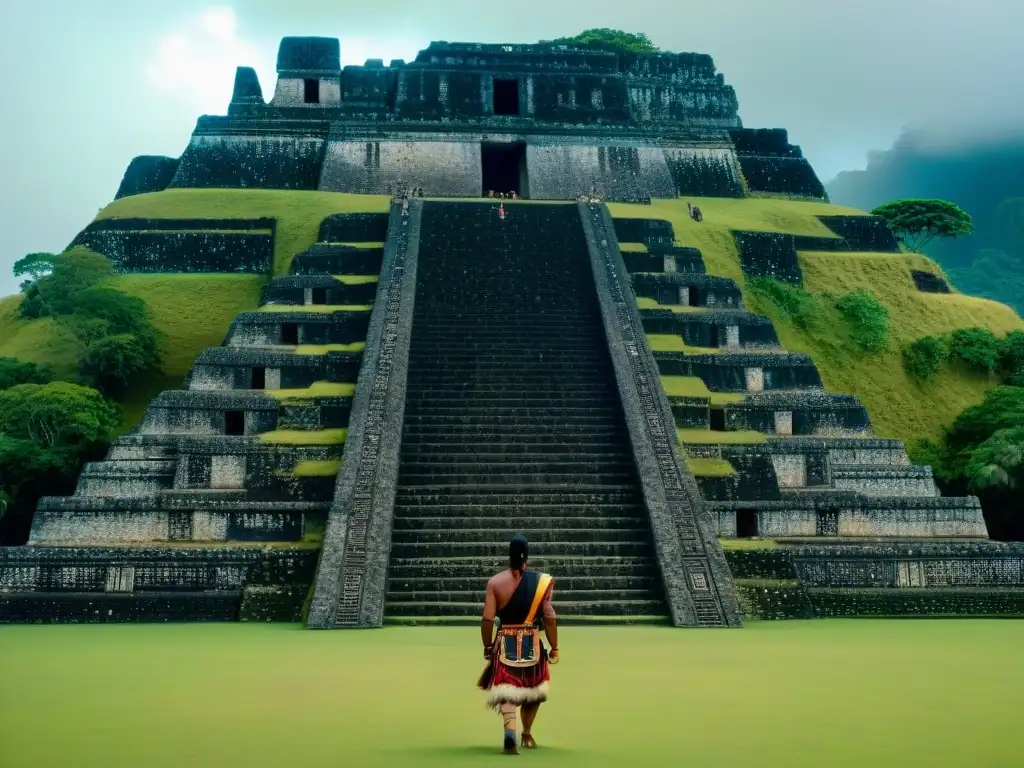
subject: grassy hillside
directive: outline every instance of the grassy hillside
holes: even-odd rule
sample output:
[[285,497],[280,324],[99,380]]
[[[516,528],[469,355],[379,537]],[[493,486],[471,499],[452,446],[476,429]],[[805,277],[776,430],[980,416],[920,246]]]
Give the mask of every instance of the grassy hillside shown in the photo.
[[111,203],[98,214],[97,219],[122,218],[207,218],[211,219],[268,217],[277,219],[277,234],[275,244],[275,274],[285,274],[293,256],[316,242],[321,221],[330,214],[361,212],[388,212],[390,199],[386,196],[355,195],[325,192],[248,189],[170,189],[160,192],[127,197]]
[[[901,349],[905,341],[969,326],[984,326],[1000,334],[1024,328],[1024,322],[1009,306],[958,294],[925,294],[916,290],[909,272],[913,269],[942,273],[933,261],[916,254],[800,253],[806,291],[823,298],[823,310],[808,330],[797,329],[783,312],[747,291],[737,252],[730,230],[744,229],[829,237],[834,235],[815,216],[825,214],[861,214],[858,210],[834,205],[774,199],[693,199],[705,215],[702,223],[693,222],[687,214],[686,201],[660,200],[649,206],[611,204],[615,217],[654,217],[672,220],[679,244],[701,248],[709,274],[735,279],[744,289],[745,299],[751,310],[768,315],[774,321],[783,345],[793,351],[812,354],[828,390],[859,395],[867,407],[878,435],[908,440],[935,436],[967,406],[981,401],[996,382],[964,371],[948,370],[922,386],[908,376],[902,367]],[[861,287],[869,291],[887,307],[893,321],[888,351],[876,357],[862,357],[855,349],[844,321],[827,300]]]
[[[220,345],[237,314],[257,308],[261,289],[267,276],[224,274],[135,274],[120,276],[111,282],[114,287],[145,300],[161,338],[160,349],[164,374],[141,381],[121,402],[125,415],[123,430],[131,428],[142,416],[149,401],[161,391],[179,387],[197,355],[205,348]],[[330,214],[356,212],[388,212],[390,199],[385,196],[364,196],[322,192],[266,190],[214,189],[176,189],[129,197],[110,203],[96,218],[274,218],[278,221],[275,245],[275,274],[286,274],[292,258],[316,241],[321,221]],[[0,299],[0,355],[52,366],[59,376],[74,376],[81,351],[73,336],[52,319],[22,320],[16,316],[20,295]]]

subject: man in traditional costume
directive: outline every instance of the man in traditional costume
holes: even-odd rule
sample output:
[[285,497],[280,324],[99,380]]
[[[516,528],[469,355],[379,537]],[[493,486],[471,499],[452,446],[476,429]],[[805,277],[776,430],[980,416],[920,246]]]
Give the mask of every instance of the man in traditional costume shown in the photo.
[[[548,574],[527,570],[528,544],[525,537],[516,535],[510,542],[509,568],[491,578],[487,584],[481,629],[484,658],[489,662],[477,686],[487,691],[487,705],[502,715],[504,728],[504,750],[506,754],[518,754],[516,739],[516,706],[522,709],[522,747],[531,749],[537,746],[532,736],[532,727],[541,703],[548,698],[549,664],[557,664],[559,659],[556,618],[551,602],[554,581]],[[551,648],[549,652],[542,644],[540,631],[541,623]],[[496,616],[500,624],[495,635],[494,622]]]

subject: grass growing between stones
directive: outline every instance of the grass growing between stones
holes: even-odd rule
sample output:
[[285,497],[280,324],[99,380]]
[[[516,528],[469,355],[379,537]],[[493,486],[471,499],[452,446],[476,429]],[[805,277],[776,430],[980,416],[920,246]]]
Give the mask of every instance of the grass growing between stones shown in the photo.
[[655,299],[647,297],[637,297],[637,306],[641,309],[667,309],[679,313],[699,314],[708,312],[708,308],[704,307],[685,305],[667,305],[659,304]]
[[312,383],[308,388],[265,390],[266,395],[279,400],[310,400],[317,397],[350,397],[354,395],[356,385],[352,383],[342,383],[320,381]]
[[702,429],[676,428],[677,436],[681,444],[704,445],[726,444],[735,445],[753,445],[765,443],[768,439],[763,433],[743,430],[731,431],[716,431]]
[[687,345],[684,341],[681,336],[672,334],[648,334],[647,339],[652,351],[671,352],[682,352],[690,354],[720,354],[722,350],[716,347],[712,348],[694,347]]
[[690,471],[695,476],[710,477],[721,477],[734,476],[736,472],[732,465],[727,461],[720,459],[698,458],[694,458],[686,457],[686,464]]
[[348,430],[343,428],[311,431],[295,430],[277,430],[258,434],[258,439],[263,443],[275,445],[336,445],[345,443]]
[[[0,628],[0,656],[5,684],[0,689],[0,740],[5,768],[69,765],[79,768],[328,765],[365,766],[476,766],[500,762],[500,722],[473,686],[482,668],[475,627],[396,627],[370,632],[310,632],[291,625],[195,625],[8,626]],[[1019,663],[1024,621],[851,621],[749,622],[743,630],[689,631],[663,627],[565,627],[560,634],[561,663],[553,668],[550,701],[542,707],[533,732],[542,748],[520,756],[520,762],[562,766],[662,766],[680,763],[707,766],[856,767],[874,765],[1007,768],[1019,765],[1018,721],[1024,666]],[[623,649],[609,675],[608,648]],[[410,709],[410,701],[431,703]]]
[[[821,310],[804,330],[796,326],[784,310],[770,302],[757,300],[747,289],[731,230],[769,231],[823,237],[835,237],[815,216],[825,214],[858,215],[863,211],[821,203],[768,198],[746,199],[692,198],[704,213],[704,222],[693,222],[687,214],[686,200],[654,200],[650,206],[611,204],[613,217],[663,218],[672,221],[678,245],[700,247],[709,274],[731,278],[744,288],[745,303],[753,311],[768,315],[774,322],[782,344],[791,351],[811,354],[829,391],[858,395],[867,408],[878,436],[913,441],[923,437],[936,437],[964,408],[980,402],[997,381],[953,366],[922,385],[904,370],[901,352],[904,344],[926,335],[939,335],[962,327],[983,326],[998,334],[1024,329],[1024,322],[1010,307],[987,300],[956,294],[927,294],[916,290],[910,275],[911,268],[942,274],[936,263],[918,254],[799,253],[807,292],[820,299]],[[834,306],[835,299],[859,288],[867,290],[887,309],[892,323],[888,347],[882,354],[868,355],[859,350],[852,337],[852,330]]]
[[298,462],[294,467],[291,474],[296,477],[332,477],[337,475],[341,466],[341,459],[335,460],[303,460]]
[[317,240],[320,224],[330,214],[367,212],[388,213],[390,202],[388,196],[354,195],[328,192],[250,189],[169,189],[165,191],[121,198],[106,207],[98,214],[97,219],[118,218],[195,218],[222,219],[243,218],[248,219],[269,217],[277,220],[277,235],[275,243],[274,270],[275,275],[286,274],[292,258]]
[[354,343],[342,344],[312,345],[300,345],[296,347],[296,354],[301,355],[324,355],[330,352],[362,352],[365,348],[365,342],[352,342]]
[[380,282],[379,281],[379,276],[375,275],[334,275],[333,277],[344,284],[349,285],[360,285]]
[[709,398],[713,405],[739,404],[745,400],[745,395],[736,393],[713,393],[709,391],[703,380],[698,377],[680,376],[660,376],[661,382],[667,396]]
[[319,305],[315,304],[307,305],[290,305],[268,304],[260,307],[259,312],[276,313],[315,313],[328,314],[336,312],[367,312],[372,311],[372,305]]

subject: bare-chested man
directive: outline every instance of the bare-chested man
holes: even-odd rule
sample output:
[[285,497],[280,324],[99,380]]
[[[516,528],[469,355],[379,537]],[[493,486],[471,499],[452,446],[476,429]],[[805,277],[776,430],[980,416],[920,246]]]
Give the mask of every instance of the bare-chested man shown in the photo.
[[[504,750],[506,754],[518,754],[516,739],[516,707],[522,707],[522,747],[537,748],[531,732],[540,704],[548,698],[549,662],[556,665],[559,659],[556,618],[551,599],[554,581],[550,575],[527,570],[528,544],[523,536],[514,536],[510,543],[509,568],[491,578],[487,585],[481,628],[484,657],[490,663],[477,685],[488,692],[487,704],[502,715],[504,727]],[[539,626],[542,622],[550,649],[545,649],[541,641]],[[494,633],[495,616],[499,621],[498,632]]]

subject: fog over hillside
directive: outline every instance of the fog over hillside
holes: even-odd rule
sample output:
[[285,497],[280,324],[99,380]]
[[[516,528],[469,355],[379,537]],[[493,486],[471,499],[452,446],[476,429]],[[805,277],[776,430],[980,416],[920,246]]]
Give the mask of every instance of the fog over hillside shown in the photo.
[[842,172],[826,186],[833,202],[868,209],[890,200],[909,197],[949,199],[971,213],[977,229],[973,236],[955,241],[932,243],[928,253],[941,263],[961,291],[1006,302],[1024,313],[1024,127],[1015,131],[971,135],[944,133],[937,130],[906,131],[888,151],[870,153],[867,170]]

